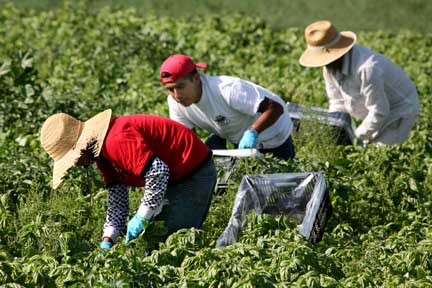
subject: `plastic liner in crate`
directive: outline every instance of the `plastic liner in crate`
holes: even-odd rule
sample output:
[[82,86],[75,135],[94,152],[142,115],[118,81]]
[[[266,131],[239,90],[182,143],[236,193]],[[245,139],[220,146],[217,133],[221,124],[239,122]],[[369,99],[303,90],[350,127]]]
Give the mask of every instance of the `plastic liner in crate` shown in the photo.
[[214,149],[213,152],[214,160],[218,173],[218,177],[216,187],[216,194],[220,195],[225,193],[229,186],[234,184],[233,173],[235,173],[236,169],[238,165],[238,159],[242,157],[258,157],[262,155],[260,152],[255,149]]
[[287,106],[290,117],[292,119],[295,131],[299,131],[301,126],[301,119],[311,120],[314,119],[318,121],[319,123],[331,126],[336,133],[337,143],[343,145],[352,145],[355,141],[356,137],[354,132],[356,128],[354,122],[349,114],[344,112],[331,112],[327,109],[322,108],[318,107],[308,107],[298,104],[287,102]]
[[326,223],[332,212],[332,208],[329,195],[322,174],[318,172],[311,172],[309,173],[294,173],[272,174],[246,175],[242,179],[237,193],[229,222],[224,231],[217,240],[216,247],[224,247],[236,242],[239,235],[246,220],[248,212],[253,209],[258,214],[285,215],[291,220],[298,224],[298,228],[300,233],[313,244],[319,242],[323,236]]

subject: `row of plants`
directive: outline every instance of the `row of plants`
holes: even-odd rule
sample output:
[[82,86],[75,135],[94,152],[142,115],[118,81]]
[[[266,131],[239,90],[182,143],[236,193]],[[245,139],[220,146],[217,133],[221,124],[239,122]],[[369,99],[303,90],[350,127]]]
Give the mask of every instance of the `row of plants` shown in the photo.
[[[379,31],[358,33],[359,43],[385,54],[403,67],[416,84],[420,95],[422,113],[409,139],[402,145],[383,147],[338,146],[324,127],[311,123],[293,135],[297,151],[296,160],[286,162],[268,158],[243,160],[235,175],[235,182],[224,195],[215,195],[210,211],[202,230],[180,230],[146,256],[146,249],[154,246],[161,234],[163,223],[154,222],[143,237],[124,245],[122,237],[111,251],[103,253],[98,249],[107,202],[107,195],[97,168],[73,169],[61,189],[54,191],[50,188],[52,163],[39,144],[39,130],[44,120],[53,113],[65,112],[83,120],[106,108],[112,108],[115,115],[146,113],[168,116],[166,93],[158,78],[158,67],[171,53],[184,53],[209,64],[208,74],[234,75],[256,82],[280,95],[284,100],[305,105],[326,107],[326,98],[320,69],[303,69],[297,61],[305,46],[301,29],[272,30],[263,20],[243,16],[233,17],[213,16],[176,19],[140,14],[132,9],[123,10],[107,8],[97,11],[89,9],[89,1],[65,2],[64,7],[44,12],[22,11],[9,4],[0,11],[0,179],[0,285],[7,287],[131,287],[376,287],[432,287],[432,159],[432,86],[430,80],[432,76],[432,35],[409,32],[394,34]],[[215,249],[215,243],[228,221],[235,194],[244,174],[298,172],[323,171],[334,210],[322,241],[313,246],[299,234],[295,224],[282,217],[250,214],[237,243],[224,249]],[[131,214],[138,205],[143,190],[131,190]],[[199,131],[204,140],[206,132]]]

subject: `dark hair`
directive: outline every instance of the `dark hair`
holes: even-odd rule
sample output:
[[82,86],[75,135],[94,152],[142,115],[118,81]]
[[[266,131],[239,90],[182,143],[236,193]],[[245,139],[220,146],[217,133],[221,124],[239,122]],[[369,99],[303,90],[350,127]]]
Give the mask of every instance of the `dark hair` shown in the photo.
[[96,155],[96,150],[98,146],[98,142],[97,139],[91,139],[88,143],[86,149],[84,150],[89,151],[89,156],[91,161],[95,161],[96,160],[95,153]]
[[189,73],[182,78],[184,78],[189,79],[187,80],[192,81],[195,75],[198,73],[196,69],[193,70]]
[[[188,80],[192,81],[194,76],[198,73],[196,69],[192,70],[191,72],[181,78],[186,78]],[[161,78],[167,78],[172,76],[172,74],[168,72],[162,72],[161,74]]]

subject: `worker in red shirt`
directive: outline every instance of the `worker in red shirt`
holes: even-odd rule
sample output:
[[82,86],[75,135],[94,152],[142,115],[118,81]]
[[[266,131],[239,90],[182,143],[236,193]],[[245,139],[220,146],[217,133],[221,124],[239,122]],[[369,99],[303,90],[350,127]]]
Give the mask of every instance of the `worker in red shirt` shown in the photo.
[[108,109],[83,122],[65,113],[60,113],[50,116],[43,125],[41,131],[41,145],[54,160],[53,177],[53,188],[56,189],[61,183],[68,170],[75,165],[86,166],[95,161],[108,188],[108,208],[100,247],[104,249],[111,248],[126,225],[129,207],[128,187],[144,187],[145,191],[136,214],[127,223],[126,243],[138,236],[157,215],[157,220],[163,220],[168,230],[168,235],[182,228],[200,228],[205,218],[210,205],[217,175],[210,150],[190,129],[168,118],[150,115],[134,115],[111,118],[112,110]]

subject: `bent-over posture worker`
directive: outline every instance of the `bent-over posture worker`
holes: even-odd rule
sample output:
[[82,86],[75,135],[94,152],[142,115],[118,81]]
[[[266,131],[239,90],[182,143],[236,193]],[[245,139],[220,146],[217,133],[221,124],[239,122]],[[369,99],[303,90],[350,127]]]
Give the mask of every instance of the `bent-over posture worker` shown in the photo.
[[[61,183],[64,176],[73,165],[88,165],[95,161],[108,187],[108,208],[102,236],[101,248],[110,248],[126,226],[129,208],[129,187],[144,187],[144,193],[137,211],[127,224],[126,242],[138,236],[157,215],[157,220],[164,220],[168,231],[168,235],[182,228],[200,228],[207,215],[216,181],[217,174],[209,149],[190,129],[168,118],[150,115],[134,115],[111,118],[112,110],[108,109],[83,122],[65,113],[60,113],[50,116],[45,122],[41,130],[41,145],[54,160],[53,177],[53,187],[57,188]],[[165,197],[169,204],[163,205]]]
[[329,112],[345,112],[362,121],[354,134],[366,143],[389,144],[396,144],[401,143],[407,139],[413,127],[420,112],[417,90],[414,84],[401,68],[383,55],[355,43],[356,35],[351,31],[338,32],[330,21],[319,21],[309,25],[305,30],[306,49],[299,60],[300,64],[306,67],[322,67],[326,90],[329,100]]

